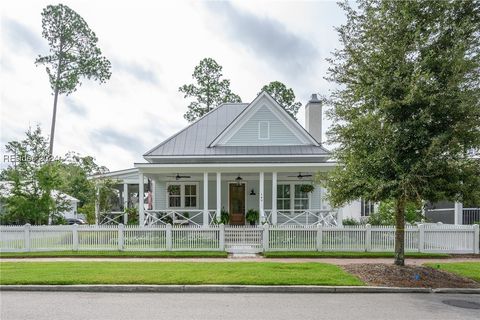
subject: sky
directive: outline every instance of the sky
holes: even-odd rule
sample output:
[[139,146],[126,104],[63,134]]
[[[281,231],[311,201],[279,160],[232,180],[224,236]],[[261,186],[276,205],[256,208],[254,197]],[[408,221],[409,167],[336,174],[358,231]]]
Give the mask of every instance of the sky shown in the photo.
[[[59,98],[53,155],[63,155],[69,151],[94,156],[99,164],[107,166],[111,170],[131,168],[134,162],[145,162],[142,154],[189,124],[183,117],[189,103],[178,90],[181,85],[193,82],[192,75],[194,67],[205,57],[213,57],[223,68],[223,76],[231,81],[231,90],[241,96],[243,103],[252,101],[264,85],[277,80],[294,89],[298,101],[305,105],[313,92],[328,96],[335,85],[325,80],[328,64],[326,60],[339,45],[338,37],[334,28],[346,21],[343,12],[334,1],[238,1],[224,2],[186,1],[78,1],[61,1],[81,15],[98,37],[98,45],[102,52],[112,63],[112,75],[105,85],[84,79],[76,92]],[[50,133],[53,99],[45,67],[33,64],[37,56],[48,54],[48,43],[42,36],[41,13],[43,8],[56,2],[37,0],[2,0],[0,4],[0,121],[1,168],[9,164],[4,162],[5,144],[9,141],[23,139],[25,130],[39,124],[46,136]],[[304,106],[296,117],[304,125]],[[328,119],[323,121],[324,132],[329,125]]]

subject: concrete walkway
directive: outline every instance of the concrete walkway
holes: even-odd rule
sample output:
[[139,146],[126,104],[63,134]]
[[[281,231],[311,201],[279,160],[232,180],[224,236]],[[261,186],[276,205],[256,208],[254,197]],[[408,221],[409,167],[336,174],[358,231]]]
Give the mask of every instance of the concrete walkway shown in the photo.
[[[75,258],[14,258],[0,259],[0,262],[161,262],[220,262],[269,262],[292,263],[306,262],[317,263],[325,263],[338,265],[361,264],[389,264],[393,263],[393,258],[288,258],[265,258],[261,257],[247,258],[91,258],[77,257]],[[427,263],[471,262],[480,262],[480,258],[447,258],[439,259],[411,258],[413,259],[406,258],[406,265],[421,265]]]

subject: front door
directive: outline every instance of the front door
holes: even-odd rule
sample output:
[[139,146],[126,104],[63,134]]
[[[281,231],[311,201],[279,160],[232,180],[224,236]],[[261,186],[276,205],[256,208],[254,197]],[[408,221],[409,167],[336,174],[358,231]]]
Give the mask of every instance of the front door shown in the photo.
[[229,185],[229,202],[230,224],[235,225],[245,225],[245,184],[240,184],[234,183]]

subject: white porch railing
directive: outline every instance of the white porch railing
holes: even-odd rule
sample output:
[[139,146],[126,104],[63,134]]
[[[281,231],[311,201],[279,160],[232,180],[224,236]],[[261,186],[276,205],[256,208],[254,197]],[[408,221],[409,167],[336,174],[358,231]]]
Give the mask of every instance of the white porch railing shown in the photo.
[[[337,226],[337,212],[330,210],[306,209],[297,209],[293,210],[276,210],[277,218],[277,225],[282,226],[290,225],[305,226],[314,226],[319,224],[323,226]],[[272,210],[265,209],[266,219],[268,223],[272,224]]]
[[126,213],[124,212],[116,211],[114,212],[101,212],[99,218],[99,224],[102,225],[107,225],[112,224],[117,225],[123,223],[125,223],[125,217]]
[[[176,225],[180,225],[201,226],[203,223],[203,217],[204,211],[200,209],[186,210],[182,209],[177,210],[173,209],[167,209],[165,210],[144,210],[145,216],[144,222],[146,226],[158,225],[165,225],[169,224]],[[209,224],[215,216],[215,210],[208,210]]]
[[[100,226],[89,225],[37,226],[0,226],[0,252],[53,251],[69,250],[78,251],[96,250],[109,251],[170,251],[193,250],[212,250],[236,252],[287,251],[364,251],[393,252],[395,241],[395,228],[391,226],[346,226],[342,227],[302,226],[291,225],[287,226],[226,226],[222,225],[200,226],[183,226],[159,225],[150,227],[126,226],[121,224]],[[428,224],[424,225],[406,227],[405,250],[409,252],[463,253],[479,253],[480,232],[478,225],[466,226]]]

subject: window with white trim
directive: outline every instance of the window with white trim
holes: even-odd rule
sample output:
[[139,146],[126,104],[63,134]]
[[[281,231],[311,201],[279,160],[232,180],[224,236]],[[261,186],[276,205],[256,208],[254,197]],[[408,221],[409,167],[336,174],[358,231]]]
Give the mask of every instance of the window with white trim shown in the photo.
[[296,184],[298,185],[295,185],[294,204],[294,209],[308,209],[309,207],[309,198],[308,193],[302,191],[301,187],[303,186],[301,185]]
[[185,202],[185,207],[188,208],[195,208],[197,205],[197,186],[195,185],[185,185],[185,190],[184,194]]
[[197,208],[198,202],[198,183],[167,183],[167,204],[168,208]]
[[362,217],[366,217],[373,213],[374,211],[374,203],[371,201],[366,200],[362,199],[361,202],[361,215]]
[[259,121],[258,126],[258,139],[261,140],[269,140],[270,138],[270,123],[267,121]]
[[298,184],[292,183],[288,184],[282,183],[277,185],[277,210],[303,210],[309,208],[309,194],[301,190],[302,184]]
[[282,210],[289,210],[291,206],[290,196],[290,185],[284,184],[280,184],[278,185],[277,186],[277,209]]

